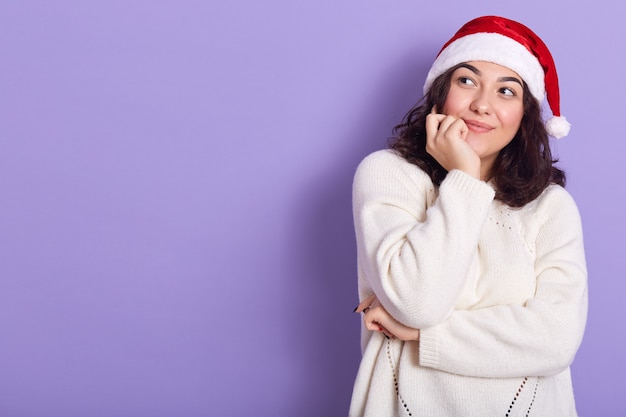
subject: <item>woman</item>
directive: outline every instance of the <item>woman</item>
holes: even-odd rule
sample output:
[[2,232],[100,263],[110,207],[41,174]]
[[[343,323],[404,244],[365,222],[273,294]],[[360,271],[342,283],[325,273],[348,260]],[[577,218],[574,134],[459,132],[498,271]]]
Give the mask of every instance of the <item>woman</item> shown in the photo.
[[[569,123],[560,115],[558,81],[550,51],[536,34],[520,23],[496,16],[484,16],[468,22],[443,46],[426,79],[423,99],[396,128],[391,148],[373,153],[360,163],[354,178],[353,203],[357,242],[360,304],[355,311],[363,314],[362,360],[354,387],[349,416],[361,416],[539,416],[577,416],[569,367],[582,340],[587,315],[587,277],[580,217],[575,203],[564,188],[565,174],[553,165],[548,136],[561,137],[568,133]],[[541,104],[545,94],[553,116],[545,125],[541,117]]]

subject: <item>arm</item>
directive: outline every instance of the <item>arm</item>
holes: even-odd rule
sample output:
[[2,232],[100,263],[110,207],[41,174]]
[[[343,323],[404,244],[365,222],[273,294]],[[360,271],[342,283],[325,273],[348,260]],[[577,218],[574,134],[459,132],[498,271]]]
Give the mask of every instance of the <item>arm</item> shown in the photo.
[[553,375],[564,370],[570,365],[581,342],[585,326],[587,310],[587,279],[581,223],[577,208],[568,193],[559,188],[536,215],[548,219],[541,225],[536,238],[536,259],[535,263],[536,285],[536,294],[523,305],[504,305],[476,310],[456,311],[440,324],[420,331],[420,365],[462,375],[482,377],[508,377]]
[[451,171],[441,185],[438,197],[428,176],[418,168],[389,151],[380,151],[369,156],[360,165],[355,175],[353,194],[353,205],[360,273],[368,288],[361,294],[362,299],[374,293],[387,312],[402,324],[416,329],[436,325],[451,311],[461,291],[477,245],[481,230],[494,196],[494,190],[487,184],[459,170]]

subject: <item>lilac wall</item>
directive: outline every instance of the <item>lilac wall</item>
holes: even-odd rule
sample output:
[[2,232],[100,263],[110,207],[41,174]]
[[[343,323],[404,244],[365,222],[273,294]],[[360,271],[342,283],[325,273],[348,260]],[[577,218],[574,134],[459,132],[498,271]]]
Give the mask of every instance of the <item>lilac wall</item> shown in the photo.
[[590,313],[587,334],[573,369],[581,416],[620,415],[626,378],[622,331],[624,280],[624,188],[616,179],[622,179],[626,152],[622,123],[626,85],[617,74],[623,69],[624,6],[618,2],[529,1],[521,3],[452,0],[444,7],[419,1],[211,1],[189,0],[37,1],[3,1],[0,10],[0,415],[13,417],[345,416],[359,356],[355,261],[350,202],[351,177],[357,162],[370,151],[383,147],[392,127],[418,97],[426,70],[438,49],[460,24],[477,15],[495,13],[523,21],[540,33],[552,48],[561,74],[563,112],[574,125],[571,136],[557,143],[557,151],[570,175],[569,188],[579,203],[585,226],[590,279]]

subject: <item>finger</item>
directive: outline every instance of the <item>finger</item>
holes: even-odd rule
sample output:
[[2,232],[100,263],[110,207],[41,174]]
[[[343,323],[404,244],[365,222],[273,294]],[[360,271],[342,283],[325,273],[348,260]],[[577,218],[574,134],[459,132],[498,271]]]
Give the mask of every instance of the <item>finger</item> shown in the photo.
[[450,128],[455,130],[453,131],[456,132],[460,138],[464,139],[466,138],[469,131],[465,122],[461,119],[457,119],[451,124]]
[[439,132],[445,134],[449,133],[449,131],[450,127],[454,125],[454,124],[458,119],[452,116],[444,115],[444,116],[440,122],[439,127]]
[[379,332],[377,331],[382,331],[382,326],[377,322],[370,319],[371,320],[368,320],[364,318],[365,323],[365,327],[369,330]]
[[387,330],[386,327],[383,323],[385,323],[393,320],[379,304],[378,306],[378,301],[375,299],[372,305],[364,310],[364,314],[363,319],[365,326],[368,330],[379,332]]
[[427,134],[427,138],[430,137],[434,137],[437,133],[440,128],[440,124],[446,117],[445,115],[432,113],[426,116],[426,121],[425,125]]
[[394,334],[379,322],[374,320],[366,320],[365,323],[367,329],[371,331],[378,332],[382,333],[387,339],[395,339],[396,337]]
[[375,298],[370,308],[363,316],[363,321],[366,329],[376,332],[380,332],[392,339],[409,340],[418,340],[419,336],[419,330],[407,327],[396,320],[380,305],[378,299]]
[[366,308],[370,307],[376,298],[376,296],[375,295],[371,295],[361,302],[354,311],[354,312],[359,313],[363,312]]
[[394,339],[396,338],[394,334],[388,330],[388,329],[381,325],[381,333],[388,339]]

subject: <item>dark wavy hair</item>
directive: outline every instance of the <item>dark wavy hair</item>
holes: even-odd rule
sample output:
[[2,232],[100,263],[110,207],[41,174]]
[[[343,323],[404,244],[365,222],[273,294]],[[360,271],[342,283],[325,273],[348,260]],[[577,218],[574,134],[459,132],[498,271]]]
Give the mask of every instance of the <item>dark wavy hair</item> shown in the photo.
[[[521,207],[535,199],[552,183],[565,187],[565,172],[553,165],[559,160],[553,159],[549,144],[549,138],[542,119],[540,103],[533,96],[524,82],[523,102],[524,114],[519,129],[512,141],[499,152],[492,169],[492,179],[496,191],[495,198],[512,207]],[[426,150],[426,136],[425,121],[433,106],[443,108],[450,88],[452,74],[462,63],[450,69],[436,79],[427,93],[404,117],[401,123],[393,128],[394,137],[389,140],[389,147],[406,159],[410,163],[415,164],[427,173],[435,185],[439,186],[448,173]]]

